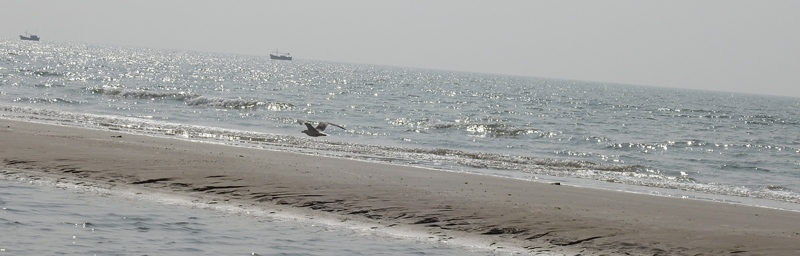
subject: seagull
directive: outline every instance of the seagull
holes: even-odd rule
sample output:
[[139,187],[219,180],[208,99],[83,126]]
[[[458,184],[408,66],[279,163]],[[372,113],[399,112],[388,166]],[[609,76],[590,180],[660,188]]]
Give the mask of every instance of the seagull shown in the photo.
[[308,129],[301,132],[304,133],[308,135],[309,136],[315,137],[322,136],[327,136],[327,134],[323,132],[329,124],[330,125],[335,126],[345,130],[347,129],[339,125],[327,122],[319,122],[317,126],[315,128],[311,123],[311,122],[301,120],[297,120],[297,124],[305,125]]

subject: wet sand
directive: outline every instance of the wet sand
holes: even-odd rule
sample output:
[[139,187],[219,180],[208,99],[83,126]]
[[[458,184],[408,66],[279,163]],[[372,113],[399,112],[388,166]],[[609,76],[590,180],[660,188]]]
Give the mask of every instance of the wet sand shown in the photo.
[[652,196],[541,183],[348,160],[134,135],[110,131],[99,131],[0,119],[0,168],[3,172],[55,177],[71,181],[140,188],[192,196],[204,200],[253,206],[276,207],[297,210],[306,214],[345,221],[365,222],[378,228],[406,227],[424,231],[436,239],[447,240],[451,237],[479,238],[486,246],[517,246],[533,252],[546,251],[565,254],[600,255],[800,255],[800,213],[695,200]]

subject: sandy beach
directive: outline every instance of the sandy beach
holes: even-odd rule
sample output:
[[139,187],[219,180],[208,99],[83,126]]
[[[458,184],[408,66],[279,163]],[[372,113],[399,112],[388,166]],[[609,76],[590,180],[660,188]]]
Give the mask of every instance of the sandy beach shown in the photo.
[[206,200],[245,205],[292,208],[307,214],[347,221],[361,221],[379,227],[407,227],[421,230],[436,238],[465,237],[479,238],[487,246],[514,246],[536,252],[548,251],[556,253],[590,255],[800,255],[800,213],[687,199],[660,197],[508,179],[314,156],[134,135],[112,131],[101,131],[15,121],[0,119],[0,155],[3,172],[55,177],[77,182],[90,182],[115,186],[126,186],[192,196]]

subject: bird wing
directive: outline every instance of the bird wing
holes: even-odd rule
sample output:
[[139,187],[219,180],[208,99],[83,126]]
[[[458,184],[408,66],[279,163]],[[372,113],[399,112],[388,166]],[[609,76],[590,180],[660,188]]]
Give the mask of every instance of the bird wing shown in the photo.
[[[304,124],[306,125],[309,131],[312,131],[317,130],[319,128],[314,128],[312,124],[309,122],[305,122]],[[320,131],[321,130],[323,129],[319,129]]]
[[303,120],[299,119],[296,119],[296,122],[301,125],[305,125],[307,122]]
[[330,125],[340,128],[344,130],[348,130],[344,127],[336,124],[331,123],[327,123]]
[[323,131],[325,130],[328,125],[331,125],[345,130],[347,129],[339,125],[327,122],[320,122],[317,127],[318,130]]

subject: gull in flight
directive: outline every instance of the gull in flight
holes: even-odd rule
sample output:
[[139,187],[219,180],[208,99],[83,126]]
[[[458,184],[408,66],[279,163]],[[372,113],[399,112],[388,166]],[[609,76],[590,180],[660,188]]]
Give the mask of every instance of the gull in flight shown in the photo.
[[313,126],[311,122],[301,120],[297,120],[297,124],[305,125],[308,129],[301,132],[304,133],[308,135],[309,136],[315,137],[322,136],[327,136],[327,134],[323,132],[326,128],[328,125],[335,126],[342,129],[346,130],[347,129],[339,125],[327,122],[319,122],[317,126],[315,127]]

